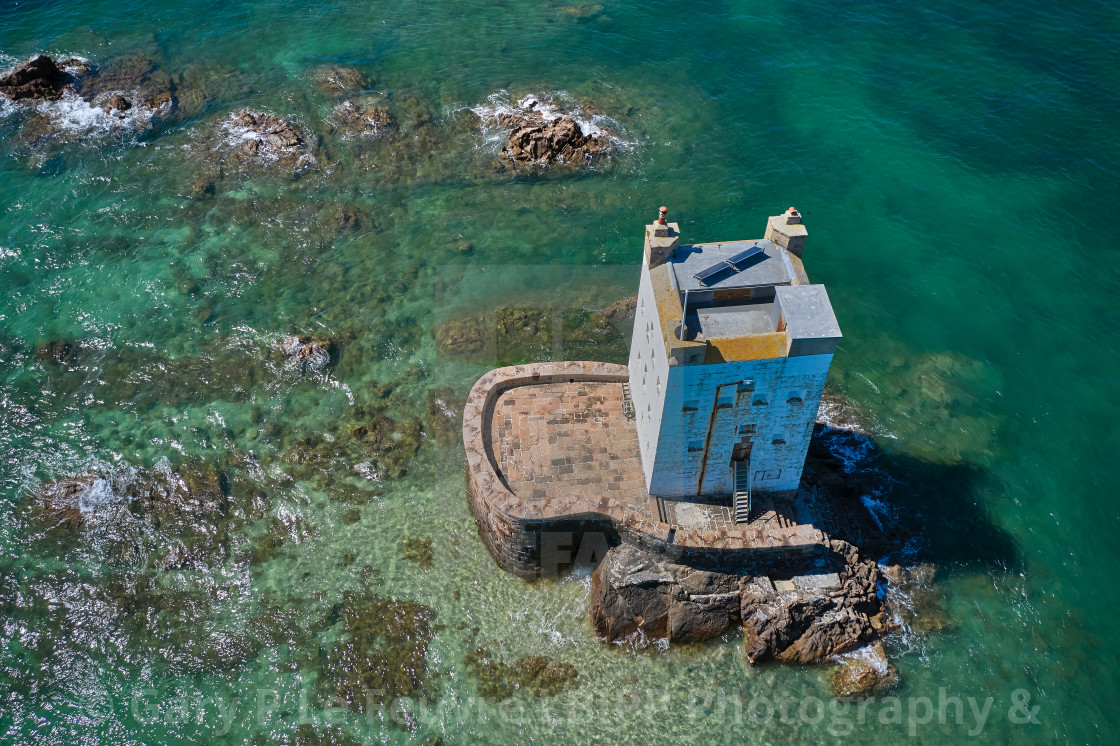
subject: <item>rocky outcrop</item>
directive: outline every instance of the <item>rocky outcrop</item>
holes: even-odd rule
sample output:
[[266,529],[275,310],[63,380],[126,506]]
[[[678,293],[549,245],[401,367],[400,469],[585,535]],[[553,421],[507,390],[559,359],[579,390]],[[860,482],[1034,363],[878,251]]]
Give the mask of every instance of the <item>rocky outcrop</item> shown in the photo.
[[340,127],[345,130],[353,132],[379,132],[396,128],[397,124],[392,114],[386,109],[373,105],[357,104],[351,101],[346,101],[334,108],[334,117]]
[[238,151],[244,155],[272,154],[279,155],[284,152],[300,151],[304,149],[306,144],[301,132],[292,124],[272,114],[257,112],[246,109],[233,116],[228,126],[243,140]]
[[741,614],[748,662],[755,663],[773,659],[789,663],[817,663],[835,655],[855,649],[886,634],[888,627],[885,613],[878,592],[880,577],[877,565],[873,561],[860,559],[856,549],[846,542],[832,541],[830,549],[846,563],[838,574],[827,573],[799,576],[779,589],[767,578],[752,578],[741,586]]
[[45,55],[36,55],[26,62],[18,66],[8,74],[0,78],[0,92],[14,100],[32,99],[47,100],[56,100],[61,98],[64,89],[72,80],[53,59]]
[[607,147],[604,139],[592,134],[586,134],[579,123],[570,118],[564,117],[556,120],[541,120],[521,124],[512,131],[502,153],[511,160],[546,165],[557,163],[579,163],[590,161],[606,152]]
[[680,643],[699,642],[717,637],[738,621],[739,597],[738,580],[735,576],[701,570],[656,557],[627,543],[610,550],[593,574],[590,607],[592,621],[598,635],[609,640],[620,640],[639,635],[647,639],[666,639]]
[[547,166],[560,164],[583,165],[606,155],[610,148],[609,133],[597,128],[586,128],[572,114],[561,110],[554,101],[543,102],[531,96],[518,101],[516,107],[504,107],[496,112],[480,114],[484,122],[491,121],[510,130],[507,141],[501,152],[507,161],[536,166]]
[[297,362],[304,370],[319,371],[324,369],[330,364],[334,350],[334,344],[330,338],[303,335],[283,337],[279,342],[278,349],[285,356]]
[[776,582],[761,574],[709,571],[657,556],[627,544],[611,549],[592,577],[590,614],[598,636],[610,640],[623,640],[637,635],[649,639],[666,639],[671,643],[691,643],[714,639],[739,622],[744,630],[746,659],[753,664],[771,660],[792,663],[818,663],[878,639],[887,632],[886,618],[876,590],[880,578],[875,563],[860,559],[852,546],[836,542],[853,560],[837,552],[837,561],[844,563],[840,572],[807,574]]

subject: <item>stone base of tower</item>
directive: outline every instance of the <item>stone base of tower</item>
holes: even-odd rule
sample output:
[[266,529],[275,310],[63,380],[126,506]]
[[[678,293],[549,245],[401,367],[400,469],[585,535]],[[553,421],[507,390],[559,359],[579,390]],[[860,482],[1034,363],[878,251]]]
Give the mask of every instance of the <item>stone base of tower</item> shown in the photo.
[[482,537],[500,566],[525,578],[547,575],[571,561],[600,559],[608,546],[624,541],[675,556],[695,556],[727,561],[776,562],[812,553],[828,542],[823,533],[798,518],[793,494],[760,495],[751,523],[734,523],[729,496],[694,502],[661,499],[646,493],[635,423],[625,415],[623,384],[630,380],[627,366],[583,361],[527,364],[491,370],[475,384],[465,405],[463,428],[469,475],[470,503]]

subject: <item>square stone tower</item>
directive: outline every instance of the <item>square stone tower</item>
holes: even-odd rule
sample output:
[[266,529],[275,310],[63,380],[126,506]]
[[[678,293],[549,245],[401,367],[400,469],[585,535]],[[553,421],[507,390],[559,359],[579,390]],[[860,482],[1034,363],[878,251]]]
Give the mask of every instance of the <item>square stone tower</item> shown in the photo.
[[841,333],[824,286],[810,284],[801,259],[807,231],[796,209],[768,219],[764,239],[681,245],[678,223],[668,223],[664,206],[656,222],[646,226],[643,262],[629,365],[630,386],[646,486],[652,496],[681,499],[720,498],[744,492],[792,493],[798,487],[826,376]]

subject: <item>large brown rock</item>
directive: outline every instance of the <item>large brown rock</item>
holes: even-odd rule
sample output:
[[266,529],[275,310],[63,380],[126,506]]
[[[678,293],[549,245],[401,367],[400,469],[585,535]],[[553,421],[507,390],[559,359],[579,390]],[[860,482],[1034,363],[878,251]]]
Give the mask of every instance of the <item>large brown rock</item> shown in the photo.
[[541,120],[524,124],[513,130],[502,153],[513,161],[532,162],[542,165],[557,163],[578,163],[592,159],[606,151],[605,143],[599,137],[584,133],[579,123],[570,118],[565,117],[551,121]]
[[592,576],[591,619],[598,635],[609,640],[625,639],[639,633],[647,639],[667,639],[671,642],[684,643],[702,642],[719,636],[737,621],[739,600],[737,576],[705,571],[657,557],[625,544],[611,549]]
[[778,582],[779,587],[768,576],[704,570],[625,544],[611,549],[592,576],[590,615],[598,636],[615,641],[639,635],[647,639],[666,639],[671,643],[697,643],[715,638],[740,621],[745,637],[745,656],[751,664],[772,660],[797,664],[819,663],[878,639],[887,632],[886,618],[877,591],[879,572],[875,563],[864,560],[843,566],[839,572],[817,572]]
[[859,697],[874,694],[882,694],[894,687],[899,679],[898,671],[888,660],[882,643],[877,642],[842,657],[830,678],[833,695],[838,698],[849,697]]
[[610,149],[610,135],[602,130],[586,131],[573,114],[562,111],[554,101],[543,102],[530,96],[518,102],[515,107],[507,108],[496,114],[482,115],[483,122],[494,122],[510,131],[507,142],[501,151],[504,157],[515,164],[523,164],[541,167],[559,164],[583,165],[607,154]]
[[14,100],[30,99],[55,100],[61,98],[63,90],[69,81],[69,77],[57,64],[54,60],[45,55],[36,55],[26,62],[18,66],[9,74],[0,78],[0,92]]

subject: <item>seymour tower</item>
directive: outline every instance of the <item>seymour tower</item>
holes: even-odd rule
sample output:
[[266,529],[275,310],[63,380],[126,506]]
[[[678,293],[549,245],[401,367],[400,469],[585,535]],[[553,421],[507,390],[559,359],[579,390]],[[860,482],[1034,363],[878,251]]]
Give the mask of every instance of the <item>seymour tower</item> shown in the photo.
[[657,221],[647,226],[635,324],[628,369],[643,471],[649,494],[664,498],[724,497],[735,492],[737,520],[748,520],[750,492],[784,493],[797,490],[826,375],[841,334],[824,286],[810,284],[801,259],[807,232],[796,209],[769,218],[763,239],[689,245],[680,245],[678,224],[667,222],[664,206]]

